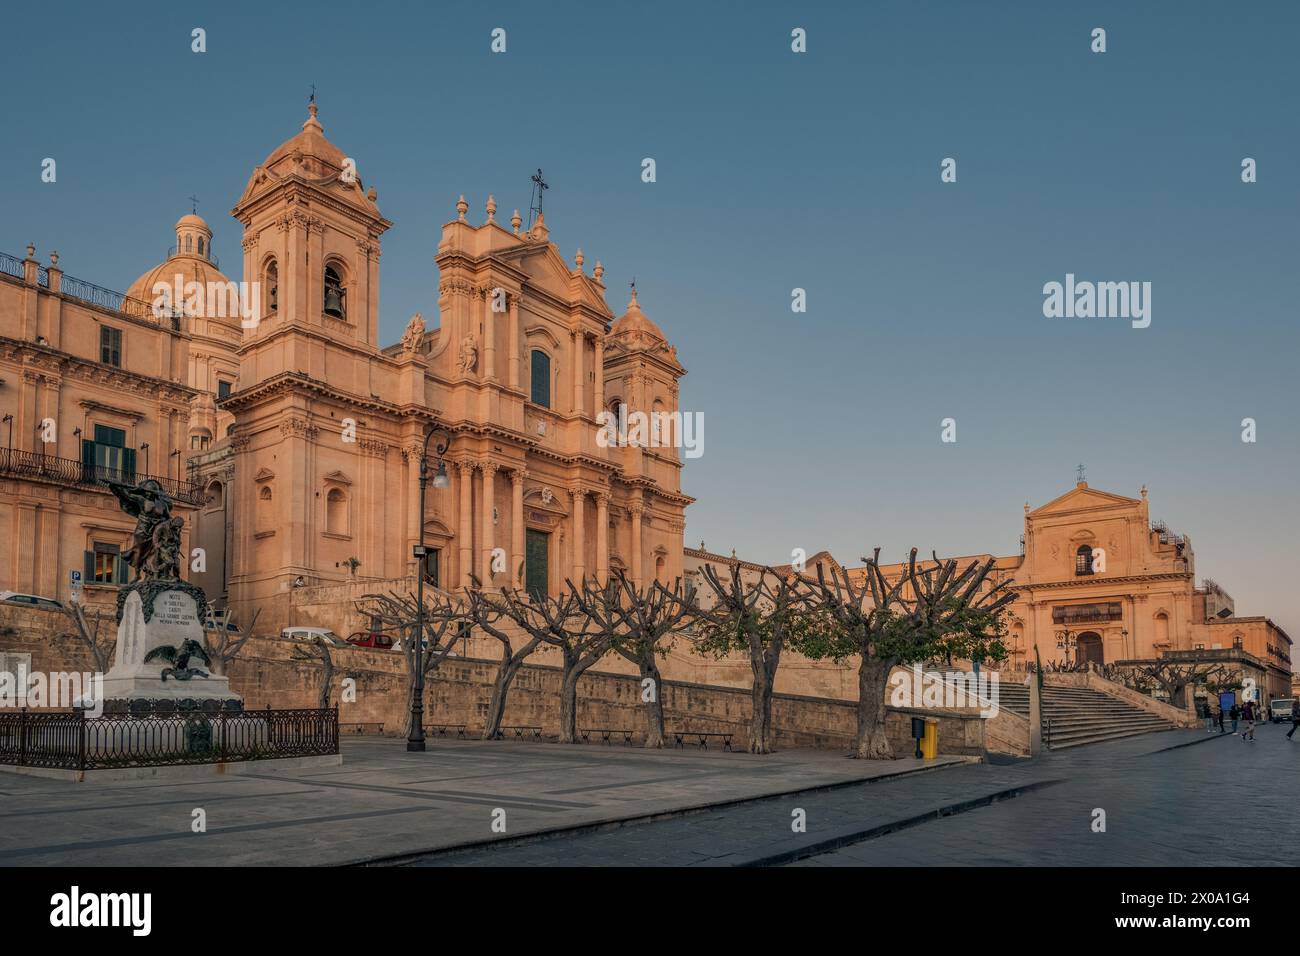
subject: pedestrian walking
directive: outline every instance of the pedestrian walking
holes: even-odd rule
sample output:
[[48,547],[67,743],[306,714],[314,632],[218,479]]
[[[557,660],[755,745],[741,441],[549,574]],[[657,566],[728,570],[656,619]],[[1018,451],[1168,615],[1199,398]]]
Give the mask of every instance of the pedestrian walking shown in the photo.
[[1238,724],[1241,712],[1238,704],[1234,703],[1230,711],[1230,718],[1232,722],[1232,733],[1236,734],[1238,731]]
[[1253,742],[1255,738],[1254,736],[1256,712],[1256,706],[1254,701],[1247,701],[1244,706],[1243,711],[1243,717],[1247,728],[1242,733],[1243,742],[1248,739]]
[[1300,702],[1296,702],[1292,704],[1292,711],[1290,716],[1291,728],[1286,735],[1287,739],[1291,739],[1300,723]]
[[1221,734],[1226,732],[1225,725],[1225,713],[1224,708],[1220,706],[1217,712],[1217,720],[1220,734]]
[[1214,733],[1215,717],[1212,703],[1207,699],[1204,703],[1200,705],[1203,711],[1202,716],[1204,716],[1207,733]]

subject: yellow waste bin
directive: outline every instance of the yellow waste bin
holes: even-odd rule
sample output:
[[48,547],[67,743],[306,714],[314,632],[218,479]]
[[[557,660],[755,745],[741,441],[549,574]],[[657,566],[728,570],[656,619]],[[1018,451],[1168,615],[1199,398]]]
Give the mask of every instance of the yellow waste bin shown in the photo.
[[938,720],[933,718],[926,718],[924,735],[921,741],[921,750],[924,759],[933,759],[937,757],[938,745]]

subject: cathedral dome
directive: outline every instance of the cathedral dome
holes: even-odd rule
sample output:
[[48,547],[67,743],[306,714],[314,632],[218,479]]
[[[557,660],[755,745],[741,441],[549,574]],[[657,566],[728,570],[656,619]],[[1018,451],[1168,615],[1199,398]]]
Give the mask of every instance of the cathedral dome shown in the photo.
[[638,303],[636,290],[633,288],[630,301],[625,313],[613,322],[611,327],[610,334],[616,336],[626,335],[631,338],[640,339],[648,338],[663,342],[667,342],[666,337],[660,328],[644,314]]
[[[176,297],[175,289],[179,281],[182,296],[188,283],[198,283],[203,292],[206,305],[209,290],[219,285],[227,288],[230,281],[220,270],[211,250],[212,231],[205,221],[195,213],[184,215],[175,225],[176,242],[165,261],[140,276],[127,290],[127,296],[151,304],[161,295],[156,290],[160,284],[167,286],[173,301]],[[237,308],[232,305],[226,314],[211,316],[238,325],[241,318]]]

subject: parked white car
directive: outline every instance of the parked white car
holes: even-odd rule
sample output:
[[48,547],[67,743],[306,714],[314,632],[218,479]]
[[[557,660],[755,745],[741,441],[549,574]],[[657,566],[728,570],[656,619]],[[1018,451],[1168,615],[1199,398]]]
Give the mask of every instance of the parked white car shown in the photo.
[[9,603],[55,610],[62,610],[64,606],[60,601],[42,596],[6,590],[0,592],[0,602]]
[[319,640],[330,646],[337,647],[347,647],[351,645],[328,628],[295,626],[282,629],[281,635],[284,639],[307,643],[311,643]]

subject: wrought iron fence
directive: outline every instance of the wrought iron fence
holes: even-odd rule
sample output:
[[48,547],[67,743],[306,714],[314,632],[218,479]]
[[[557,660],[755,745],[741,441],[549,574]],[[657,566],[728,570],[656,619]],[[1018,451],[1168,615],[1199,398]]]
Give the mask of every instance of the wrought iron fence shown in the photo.
[[137,715],[118,714],[87,718],[84,711],[31,713],[25,709],[0,711],[0,764],[75,770],[214,763],[339,754],[338,709],[267,710],[235,713],[209,713],[197,710]]
[[148,478],[156,481],[173,500],[193,505],[204,504],[205,494],[198,482],[126,471],[122,469],[90,464],[78,460],[62,458],[9,448],[0,450],[0,474],[53,481],[68,484],[102,488],[106,482],[113,481],[133,484]]
[[5,253],[0,253],[0,273],[6,274],[19,279],[25,279],[25,274],[22,259]]
[[139,319],[170,323],[174,329],[179,321],[180,313],[171,309],[163,310],[155,310],[153,304],[94,284],[65,274],[61,281],[60,290],[63,294],[97,307]]

